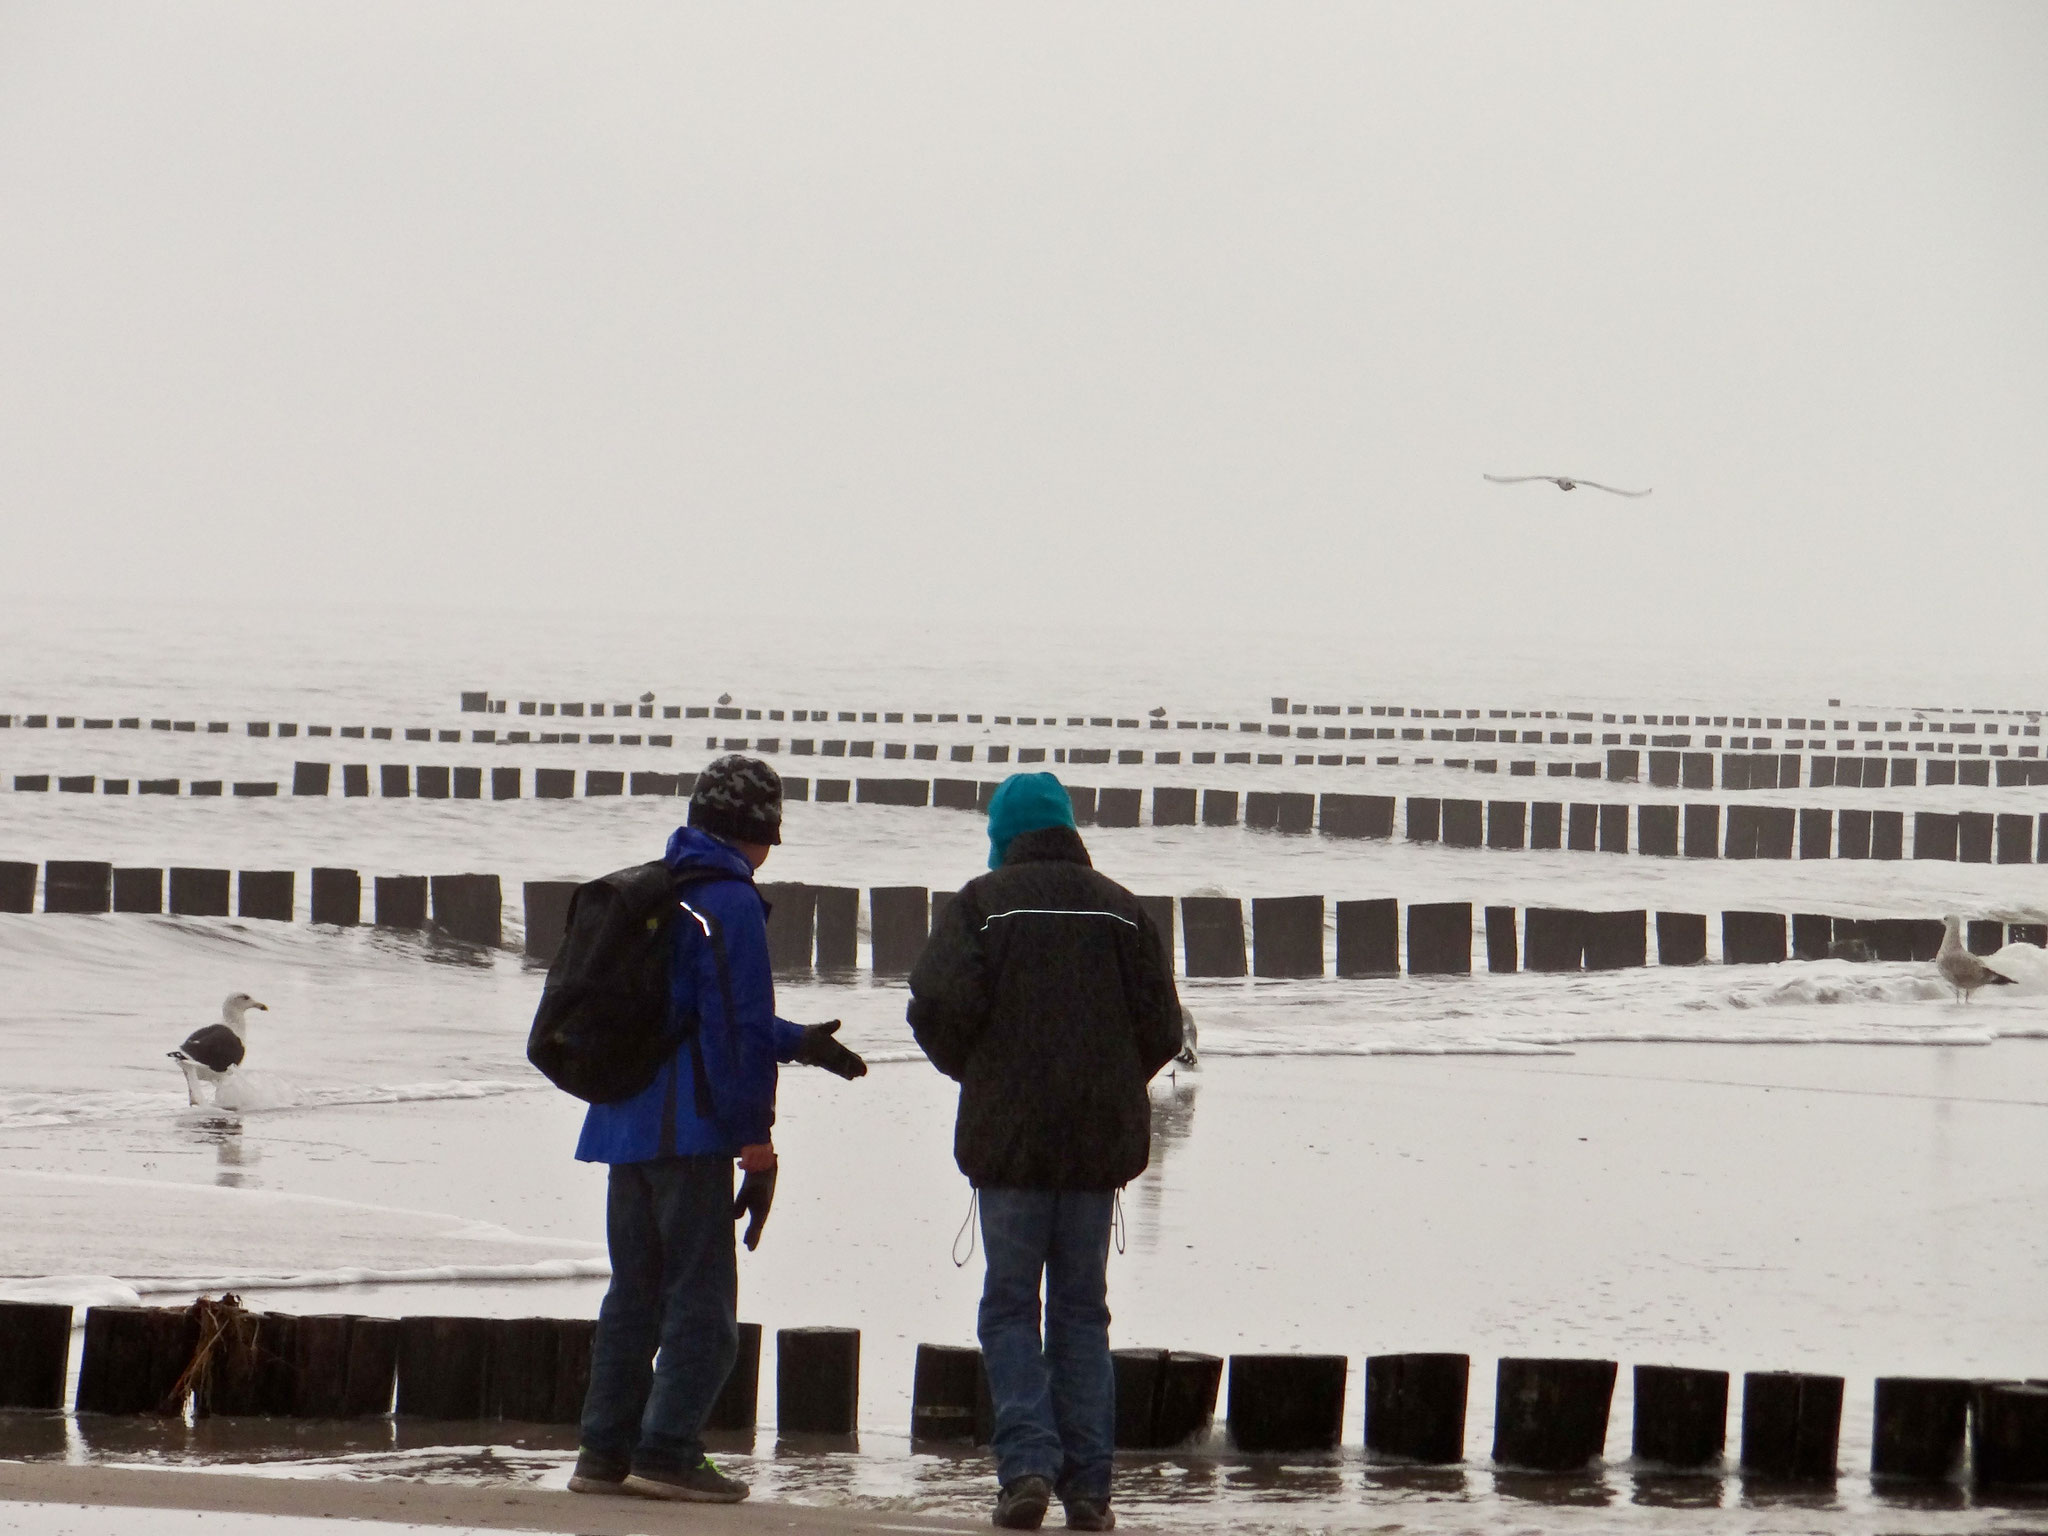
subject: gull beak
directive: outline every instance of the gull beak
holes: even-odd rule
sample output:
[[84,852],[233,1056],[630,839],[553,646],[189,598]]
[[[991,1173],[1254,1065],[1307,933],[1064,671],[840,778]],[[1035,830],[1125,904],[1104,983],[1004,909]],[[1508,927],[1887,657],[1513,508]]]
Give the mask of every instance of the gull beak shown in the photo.
[[262,1011],[268,1011],[268,1005],[258,1002],[252,1001],[251,1006]]

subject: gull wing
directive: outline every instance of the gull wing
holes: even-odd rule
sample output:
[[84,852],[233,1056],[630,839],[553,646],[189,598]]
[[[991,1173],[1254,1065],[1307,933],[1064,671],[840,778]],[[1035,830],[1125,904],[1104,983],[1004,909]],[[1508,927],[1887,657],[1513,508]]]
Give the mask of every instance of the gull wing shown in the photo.
[[187,1037],[179,1049],[190,1059],[214,1071],[223,1072],[241,1063],[246,1055],[242,1039],[223,1024],[215,1023],[204,1027]]
[[1640,497],[1650,495],[1653,488],[1648,488],[1638,491],[1626,490],[1583,479],[1575,479],[1574,483],[1580,486],[1598,489],[1626,497]]
[[1558,477],[1543,475],[1529,475],[1509,477],[1503,477],[1490,474],[1483,474],[1483,479],[1495,484],[1511,484],[1535,481],[1555,482]]

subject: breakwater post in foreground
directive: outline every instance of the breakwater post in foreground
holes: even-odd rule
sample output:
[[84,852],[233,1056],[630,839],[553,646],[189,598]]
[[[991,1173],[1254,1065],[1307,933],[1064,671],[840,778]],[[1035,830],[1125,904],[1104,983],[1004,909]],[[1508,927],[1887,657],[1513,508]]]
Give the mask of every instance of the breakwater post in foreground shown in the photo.
[[1980,1488],[2048,1486],[2048,1381],[1977,1383],[1973,1388],[1970,1441],[1974,1483]]
[[1240,1354],[1230,1356],[1227,1419],[1230,1435],[1239,1449],[1247,1451],[1325,1451],[1334,1449],[1341,1441],[1348,1360],[1342,1355],[1288,1354]]
[[780,1329],[777,1334],[777,1427],[779,1432],[845,1436],[856,1434],[860,1371],[860,1330],[840,1327]]
[[1209,1429],[1213,1421],[1224,1365],[1222,1357],[1194,1352],[1145,1349],[1113,1350],[1117,1398],[1115,1445],[1120,1449],[1163,1450],[1181,1446]]
[[1448,1464],[1463,1461],[1470,1361],[1467,1355],[1446,1353],[1412,1353],[1368,1357],[1366,1364],[1364,1441],[1369,1451],[1422,1463]]
[[1876,1381],[1871,1472],[1873,1476],[1926,1481],[1944,1481],[1953,1477],[1963,1461],[1969,1417],[1971,1382],[1955,1378],[1888,1377]]
[[913,1442],[931,1441],[973,1444],[987,1443],[993,1432],[993,1416],[980,1349],[974,1347],[923,1343],[917,1345],[913,1371],[911,1437]]
[[1580,1469],[1603,1456],[1617,1365],[1612,1360],[1508,1358],[1498,1361],[1493,1456],[1495,1463],[1527,1470],[1558,1472]]
[[0,1409],[62,1409],[73,1313],[69,1305],[48,1303],[0,1302]]
[[1835,1478],[1844,1381],[1839,1377],[1788,1372],[1751,1372],[1744,1376],[1741,1452],[1741,1468],[1746,1477],[1802,1481],[1831,1481]]
[[1730,1378],[1728,1372],[1667,1366],[1638,1364],[1633,1369],[1634,1394],[1633,1453],[1638,1459],[1673,1468],[1696,1469],[1717,1464],[1724,1455]]

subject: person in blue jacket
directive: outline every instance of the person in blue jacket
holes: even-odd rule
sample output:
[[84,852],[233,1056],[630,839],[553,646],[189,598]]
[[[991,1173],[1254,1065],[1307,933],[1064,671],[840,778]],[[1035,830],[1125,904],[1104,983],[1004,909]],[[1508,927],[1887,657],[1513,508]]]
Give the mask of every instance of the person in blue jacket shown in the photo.
[[[664,859],[678,886],[671,973],[671,1011],[699,1021],[694,1040],[681,1045],[647,1088],[629,1099],[589,1106],[576,1158],[609,1164],[607,1235],[613,1274],[598,1317],[571,1490],[707,1502],[737,1503],[750,1491],[745,1483],[722,1474],[704,1453],[702,1429],[737,1355],[735,1222],[749,1216],[746,1245],[756,1248],[772,1202],[778,1165],[772,1139],[779,1062],[817,1065],[852,1080],[868,1070],[860,1057],[833,1038],[839,1021],[805,1027],[776,1017],[764,902],[752,879],[781,837],[782,784],[771,766],[730,754],[713,762],[697,778],[686,821],[669,839]],[[737,1199],[732,1186],[735,1161],[744,1176]]]

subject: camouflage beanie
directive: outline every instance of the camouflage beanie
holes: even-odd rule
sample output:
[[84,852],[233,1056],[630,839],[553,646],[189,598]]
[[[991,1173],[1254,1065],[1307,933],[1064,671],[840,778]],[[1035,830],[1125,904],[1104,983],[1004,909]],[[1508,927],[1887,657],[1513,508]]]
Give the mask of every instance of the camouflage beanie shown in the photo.
[[779,776],[766,762],[731,753],[715,760],[699,773],[689,803],[688,824],[730,841],[773,845],[781,843],[782,787]]

